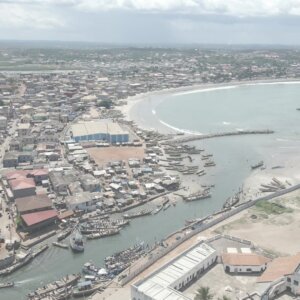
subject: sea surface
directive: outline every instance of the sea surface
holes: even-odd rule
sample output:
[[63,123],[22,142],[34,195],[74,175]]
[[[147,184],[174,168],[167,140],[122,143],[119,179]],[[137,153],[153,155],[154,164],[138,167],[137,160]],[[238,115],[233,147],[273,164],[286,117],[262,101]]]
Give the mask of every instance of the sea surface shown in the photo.
[[2,281],[15,281],[17,286],[13,289],[0,290],[0,300],[25,299],[27,294],[36,288],[70,273],[78,273],[85,262],[91,261],[97,265],[102,266],[104,257],[142,241],[151,244],[159,240],[183,226],[186,219],[204,216],[220,209],[227,198],[232,195],[242,186],[244,181],[251,173],[251,165],[261,160],[265,161],[267,168],[271,168],[279,162],[284,166],[285,158],[297,152],[300,145],[300,111],[295,110],[300,106],[300,83],[276,83],[222,87],[158,96],[149,96],[146,100],[139,102],[132,108],[130,115],[136,122],[142,126],[155,129],[162,132],[185,132],[193,134],[233,131],[243,129],[273,129],[275,133],[270,135],[235,136],[192,142],[196,146],[205,149],[206,153],[212,153],[217,166],[209,170],[207,176],[198,178],[196,184],[215,184],[212,194],[212,198],[190,203],[179,202],[176,206],[153,216],[149,216],[133,220],[129,226],[122,230],[120,235],[92,241],[87,241],[84,254],[74,254],[67,250],[52,247],[30,264],[10,276],[0,279]]

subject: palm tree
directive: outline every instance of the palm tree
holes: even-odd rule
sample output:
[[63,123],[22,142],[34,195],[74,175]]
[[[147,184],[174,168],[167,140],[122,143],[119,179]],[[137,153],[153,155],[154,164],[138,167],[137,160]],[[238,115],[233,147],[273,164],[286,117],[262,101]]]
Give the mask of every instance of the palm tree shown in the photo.
[[224,295],[223,294],[222,298],[218,298],[218,300],[230,300],[230,298],[228,296]]
[[200,287],[197,291],[197,293],[194,299],[195,300],[212,300],[213,298],[213,294],[210,293],[210,288],[208,287]]

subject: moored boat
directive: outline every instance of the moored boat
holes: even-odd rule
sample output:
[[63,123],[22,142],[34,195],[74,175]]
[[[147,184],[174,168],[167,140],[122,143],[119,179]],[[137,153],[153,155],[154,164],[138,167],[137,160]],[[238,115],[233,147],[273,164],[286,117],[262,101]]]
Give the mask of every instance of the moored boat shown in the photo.
[[66,229],[60,233],[57,237],[57,241],[60,241],[64,239],[69,235],[71,234],[72,230],[72,228],[67,228],[69,229]]
[[79,231],[77,229],[71,234],[70,241],[70,246],[74,253],[75,252],[82,252],[84,251],[84,247],[83,238]]
[[115,229],[109,229],[100,231],[86,235],[87,239],[97,239],[118,234],[119,234],[120,230],[119,228]]
[[251,169],[256,169],[263,166],[265,164],[263,163],[265,162],[261,161],[256,164],[251,166]]
[[79,282],[75,288],[73,290],[73,297],[83,297],[91,295],[93,293],[98,290],[103,286],[101,285],[92,283],[92,281],[81,281],[83,282]]
[[57,242],[53,242],[52,244],[57,247],[65,249],[68,249],[70,247],[66,244]]
[[4,283],[0,283],[0,289],[5,288],[9,288],[14,287],[14,282],[6,282]]
[[159,206],[154,210],[152,214],[154,215],[158,213],[162,210],[163,206],[164,205],[161,205]]

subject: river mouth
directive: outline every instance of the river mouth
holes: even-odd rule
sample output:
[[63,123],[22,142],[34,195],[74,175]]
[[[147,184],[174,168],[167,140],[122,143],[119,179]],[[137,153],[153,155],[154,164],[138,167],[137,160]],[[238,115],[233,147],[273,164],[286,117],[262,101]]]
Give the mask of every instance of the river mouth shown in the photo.
[[[131,117],[140,125],[167,133],[182,130],[189,131],[190,134],[197,134],[224,131],[236,130],[240,128],[257,129],[275,129],[274,135],[242,136],[226,137],[200,141],[195,141],[188,143],[199,148],[204,148],[206,153],[212,153],[216,166],[208,171],[206,176],[196,179],[190,175],[185,179],[195,186],[214,184],[211,198],[189,203],[179,202],[167,210],[155,215],[132,220],[131,224],[123,230],[119,236],[114,236],[99,240],[88,242],[85,252],[79,255],[73,255],[69,252],[58,248],[52,248],[23,269],[4,279],[8,281],[13,281],[17,283],[15,289],[1,291],[1,300],[12,299],[24,299],[25,295],[42,285],[60,278],[67,274],[79,272],[85,262],[91,261],[98,265],[103,265],[104,258],[116,251],[124,249],[142,241],[151,244],[158,241],[183,226],[186,219],[192,219],[198,217],[203,217],[220,209],[227,198],[231,196],[243,186],[246,179],[255,173],[260,174],[260,170],[252,171],[250,166],[261,160],[265,162],[268,171],[279,165],[284,169],[277,169],[278,174],[286,171],[289,165],[293,163],[293,156],[297,154],[300,144],[300,136],[298,123],[300,112],[296,110],[297,106],[297,95],[300,95],[300,86],[296,84],[280,85],[282,92],[276,91],[275,95],[288,98],[288,104],[283,101],[278,104],[268,120],[261,116],[256,116],[259,106],[252,110],[252,114],[237,118],[238,114],[228,110],[229,115],[220,115],[216,120],[216,116],[208,113],[214,110],[208,105],[213,104],[208,99],[213,91],[200,92],[202,96],[206,93],[207,110],[196,109],[192,110],[186,114],[180,105],[181,97],[193,97],[185,101],[194,103],[193,96],[197,97],[197,92],[182,94],[155,96],[138,103],[132,108]],[[218,89],[216,93],[222,99],[237,91],[239,87]],[[261,101],[267,98],[265,85],[249,86],[248,84],[247,89],[259,87],[264,94],[260,97]],[[171,102],[175,105],[174,98],[177,103],[172,112],[170,108]],[[264,117],[270,113],[268,105],[265,109]],[[201,164],[201,161],[196,159],[194,164]],[[267,87],[276,88],[279,83]],[[174,127],[170,128],[162,122]],[[268,100],[272,103],[273,96]],[[186,119],[180,119],[184,114]],[[251,119],[256,117],[256,121]]]

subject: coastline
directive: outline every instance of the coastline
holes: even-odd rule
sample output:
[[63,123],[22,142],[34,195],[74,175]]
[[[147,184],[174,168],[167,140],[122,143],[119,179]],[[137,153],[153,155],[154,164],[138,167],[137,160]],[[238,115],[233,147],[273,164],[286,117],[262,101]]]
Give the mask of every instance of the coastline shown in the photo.
[[[119,108],[123,114],[125,120],[132,121],[136,123],[141,128],[145,130],[156,130],[163,133],[171,133],[175,134],[182,131],[187,136],[194,133],[183,130],[173,127],[157,118],[156,122],[150,125],[144,122],[143,123],[139,122],[139,118],[144,119],[143,116],[137,114],[134,110],[136,105],[152,97],[157,99],[154,100],[156,105],[164,101],[165,97],[176,94],[193,93],[201,91],[212,91],[216,89],[226,89],[241,86],[263,85],[274,84],[300,84],[300,81],[292,78],[288,78],[284,79],[265,79],[249,81],[233,81],[221,84],[207,83],[195,85],[176,88],[163,89],[163,90],[144,93],[126,98],[127,104]],[[287,181],[293,184],[300,182],[300,173],[295,166],[300,165],[300,159],[297,154],[297,147],[293,150],[287,151],[287,153],[274,155],[276,156],[269,159],[267,167],[266,169],[254,171],[243,180],[243,187],[245,194],[242,200],[246,201],[258,195],[260,184],[267,184],[275,177],[283,181]],[[185,184],[195,186],[188,178],[185,178]],[[277,165],[282,165],[282,168],[275,169],[271,168]],[[154,113],[150,111],[148,113]]]
[[[300,84],[300,80],[295,80],[294,78],[278,79],[266,79],[238,81],[234,81],[223,83],[205,83],[188,86],[179,87],[175,88],[170,88],[154,91],[138,94],[124,99],[126,102],[126,104],[116,108],[121,111],[124,116],[124,120],[131,121],[135,122],[139,127],[145,130],[154,130],[161,131],[161,130],[165,133],[177,133],[179,132],[187,134],[200,134],[197,132],[193,132],[186,130],[177,128],[170,125],[166,123],[162,120],[157,119],[157,124],[147,124],[142,117],[135,113],[134,110],[135,107],[142,102],[146,101],[150,98],[154,99],[156,105],[162,103],[167,96],[176,95],[195,93],[202,91],[211,91],[219,89],[223,89],[234,88],[240,86],[264,85],[273,84]],[[143,122],[140,120],[143,119]]]

